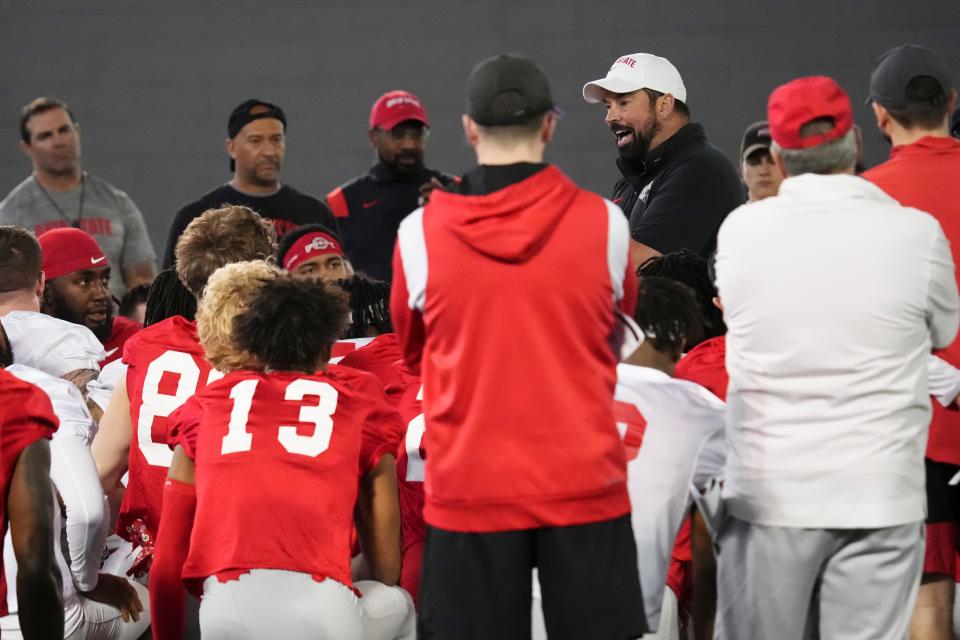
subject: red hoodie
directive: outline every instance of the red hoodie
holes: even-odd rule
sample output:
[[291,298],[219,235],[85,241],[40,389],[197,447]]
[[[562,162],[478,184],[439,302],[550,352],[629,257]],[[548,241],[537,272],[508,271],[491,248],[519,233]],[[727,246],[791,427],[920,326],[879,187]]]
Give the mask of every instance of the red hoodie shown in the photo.
[[487,532],[599,522],[624,515],[630,510],[625,481],[625,459],[612,412],[617,359],[609,341],[615,330],[614,308],[618,303],[631,313],[636,297],[636,284],[628,258],[629,233],[624,215],[616,206],[577,186],[552,165],[528,178],[488,195],[472,196],[436,191],[427,206],[408,216],[401,225],[395,254],[391,313],[406,363],[423,377],[426,428],[423,447],[430,452],[425,475],[425,522],[449,531]]

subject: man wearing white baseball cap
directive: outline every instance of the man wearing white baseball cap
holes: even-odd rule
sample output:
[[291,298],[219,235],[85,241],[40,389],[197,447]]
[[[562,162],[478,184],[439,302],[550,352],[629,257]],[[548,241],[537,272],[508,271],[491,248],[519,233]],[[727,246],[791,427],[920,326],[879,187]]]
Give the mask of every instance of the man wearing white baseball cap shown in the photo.
[[688,249],[706,258],[715,250],[717,230],[727,214],[742,202],[743,194],[737,172],[721,151],[708,142],[702,125],[690,121],[686,89],[678,70],[667,59],[646,53],[636,53],[617,57],[605,77],[583,85],[583,97],[588,102],[606,105],[605,122],[616,138],[619,154],[617,164],[623,177],[614,186],[613,200],[630,218],[632,260],[636,266],[654,256]]

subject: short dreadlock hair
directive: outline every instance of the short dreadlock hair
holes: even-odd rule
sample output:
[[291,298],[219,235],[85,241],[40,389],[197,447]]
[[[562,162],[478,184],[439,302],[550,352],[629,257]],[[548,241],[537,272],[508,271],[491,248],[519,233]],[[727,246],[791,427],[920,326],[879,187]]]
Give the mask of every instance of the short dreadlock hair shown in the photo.
[[180,315],[191,321],[195,319],[197,308],[197,299],[181,282],[174,268],[169,268],[160,272],[150,286],[146,299],[146,308],[144,320],[145,327],[156,323],[173,316]]
[[343,337],[347,339],[369,337],[392,332],[393,328],[390,312],[390,284],[383,281],[373,279],[362,273],[357,273],[349,278],[337,281],[337,285],[349,294],[352,317],[352,323]]
[[637,274],[642,277],[654,276],[667,278],[684,284],[692,290],[700,307],[703,328],[701,337],[687,343],[687,350],[693,347],[701,341],[726,334],[727,329],[721,312],[713,303],[713,299],[718,296],[718,291],[709,270],[708,262],[691,251],[685,249],[679,252],[652,257],[643,262],[637,270]]
[[639,279],[637,308],[633,316],[647,339],[657,351],[671,355],[674,360],[679,360],[684,350],[702,340],[703,324],[699,306],[692,289],[678,281],[663,277],[645,276]]
[[329,356],[332,346],[347,326],[349,309],[347,294],[339,288],[314,278],[300,278],[286,272],[278,272],[275,276],[265,281],[243,310],[233,320],[232,340],[239,349],[251,353],[266,368],[285,371],[315,372]]

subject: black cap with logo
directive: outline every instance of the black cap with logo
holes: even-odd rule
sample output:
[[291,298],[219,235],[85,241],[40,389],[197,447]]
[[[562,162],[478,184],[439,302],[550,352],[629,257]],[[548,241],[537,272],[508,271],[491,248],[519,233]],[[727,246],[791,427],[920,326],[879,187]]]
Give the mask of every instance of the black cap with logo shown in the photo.
[[769,150],[772,142],[771,138],[769,125],[767,121],[758,121],[748,126],[743,134],[740,147],[740,157],[743,161],[757,150]]
[[911,44],[905,44],[884,52],[879,58],[870,78],[868,103],[875,102],[887,108],[902,109],[907,106],[906,88],[909,82],[919,76],[929,76],[938,82],[941,88],[943,99],[947,100],[951,87],[951,75],[949,67],[937,53],[924,47]]
[[548,80],[540,67],[530,60],[521,56],[506,54],[500,54],[480,62],[472,71],[467,84],[467,112],[474,121],[483,126],[507,126],[521,123],[530,118],[547,112],[554,108]]
[[[278,119],[282,124],[285,132],[287,124],[285,114],[281,108],[273,104],[256,99],[248,99],[233,109],[228,120],[228,138],[234,138],[246,125],[255,120],[266,118]],[[235,171],[235,163],[231,158],[230,163],[230,170]]]

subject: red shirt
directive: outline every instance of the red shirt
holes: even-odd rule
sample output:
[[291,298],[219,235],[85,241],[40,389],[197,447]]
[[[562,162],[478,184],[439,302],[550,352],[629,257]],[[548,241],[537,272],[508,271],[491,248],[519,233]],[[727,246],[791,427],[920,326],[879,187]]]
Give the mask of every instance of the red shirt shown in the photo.
[[729,379],[725,366],[725,336],[718,336],[702,342],[692,349],[680,359],[675,368],[674,377],[688,380],[697,383],[706,388],[719,398],[725,401]]
[[141,324],[122,316],[117,316],[113,319],[111,335],[104,344],[106,355],[105,359],[99,363],[101,368],[105,365],[120,358],[123,353],[124,343],[143,328]]
[[[926,211],[938,220],[950,244],[954,265],[960,265],[960,147],[960,141],[947,137],[926,136],[911,144],[893,147],[890,160],[863,173],[862,177],[874,183],[903,205]],[[960,412],[947,411],[934,400],[926,456],[931,459],[956,465],[960,464]],[[954,366],[960,366],[960,339],[956,339],[952,344],[936,354]]]
[[392,366],[403,358],[396,335],[392,333],[386,333],[375,337],[369,342],[349,352],[340,360],[338,364],[351,367],[374,374],[384,386],[390,380]]
[[[400,429],[400,416],[388,404],[374,376],[332,364],[326,373],[235,371],[203,389],[171,417],[171,438],[196,464],[197,505],[188,558],[183,571],[184,580],[200,582],[213,574],[227,580],[252,569],[277,569],[311,574],[318,579],[330,577],[350,587],[350,540],[359,479],[376,466],[383,455],[394,453]],[[395,435],[390,443],[381,436],[392,431]]]
[[416,604],[418,601],[420,572],[419,568],[425,536],[425,526],[423,518],[424,498],[423,482],[426,454],[423,444],[425,422],[422,406],[422,385],[419,378],[411,373],[401,362],[394,368],[391,381],[386,390],[388,398],[397,398],[399,411],[403,425],[402,439],[397,451],[397,476],[402,528],[403,566],[399,585],[411,594]]
[[616,355],[608,340],[615,330],[615,306],[620,303],[630,311],[635,303],[635,278],[628,259],[629,232],[622,211],[596,195],[580,189],[556,168],[549,166],[523,181],[486,195],[470,196],[435,190],[427,206],[412,213],[401,225],[394,260],[391,314],[406,363],[423,378],[427,449],[431,452],[425,479],[425,521],[448,531],[489,532],[596,522],[620,517],[630,511],[626,485],[626,463],[613,418]]
[[126,380],[133,428],[129,456],[128,481],[117,524],[117,533],[138,547],[144,544],[142,525],[150,539],[150,546],[159,527],[163,486],[172,457],[172,452],[167,442],[168,416],[208,383],[222,376],[205,358],[197,337],[195,323],[178,315],[143,329],[126,343],[122,361],[128,365]]
[[[17,461],[24,449],[36,441],[43,438],[50,439],[59,426],[59,421],[55,415],[48,397],[38,388],[0,369],[0,496],[3,496],[0,505],[0,537],[5,536],[8,522],[6,498]],[[7,596],[7,586],[2,564],[2,557],[0,557],[0,615],[8,615]]]

